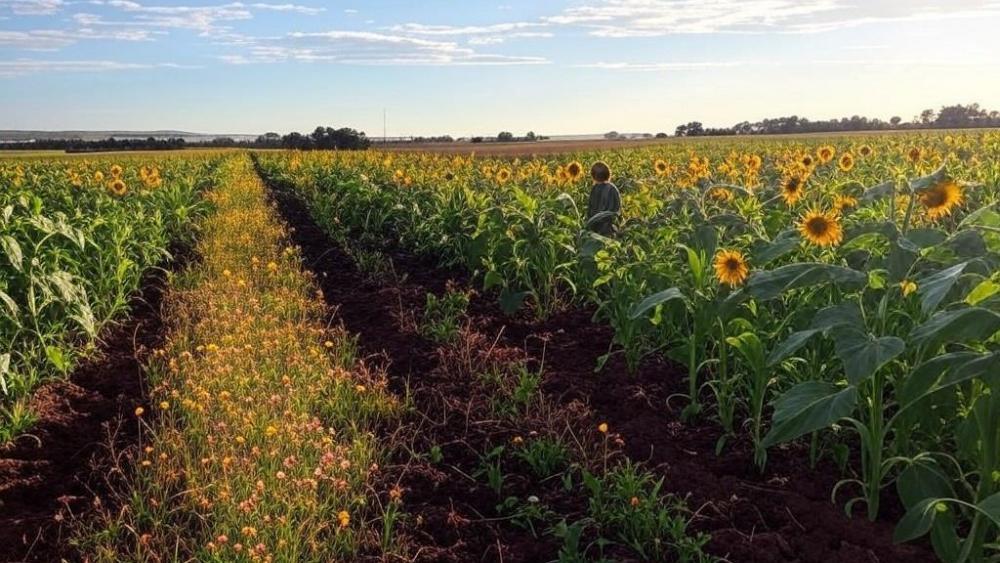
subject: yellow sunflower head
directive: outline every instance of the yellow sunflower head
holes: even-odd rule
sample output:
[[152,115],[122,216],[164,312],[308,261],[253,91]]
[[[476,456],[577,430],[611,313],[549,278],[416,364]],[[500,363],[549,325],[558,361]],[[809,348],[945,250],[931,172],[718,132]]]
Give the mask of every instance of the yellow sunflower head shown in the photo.
[[500,183],[506,183],[511,177],[511,173],[509,169],[503,168],[497,172],[496,176],[496,180]]
[[937,220],[950,215],[953,209],[961,204],[963,200],[963,196],[962,187],[956,182],[949,178],[945,178],[919,195],[919,201],[924,208],[928,217],[932,220]]
[[566,172],[568,176],[571,181],[575,181],[579,179],[582,175],[584,170],[582,164],[577,161],[574,161],[566,166]]
[[812,155],[806,154],[800,159],[800,163],[803,167],[808,168],[812,167],[816,163]]
[[719,186],[710,190],[708,194],[710,198],[716,201],[721,202],[728,202],[733,200],[734,196],[733,192],[727,188]]
[[858,150],[859,156],[866,158],[873,154],[873,148],[868,145],[862,145]]
[[110,168],[111,175],[116,178],[121,176],[123,172],[123,168],[120,165],[116,164]]
[[853,155],[850,153],[844,153],[840,158],[838,162],[838,166],[842,171],[847,172],[853,169],[855,163]]
[[809,242],[818,246],[835,246],[843,240],[843,231],[836,212],[826,212],[816,209],[812,209],[803,216],[798,225],[800,234]]
[[849,209],[856,207],[859,201],[854,197],[847,195],[837,195],[834,201],[834,209],[838,212],[843,212]]
[[736,250],[723,249],[716,253],[714,260],[714,268],[716,277],[719,283],[735,287],[742,285],[749,275],[749,268],[748,263],[744,255],[740,252]]
[[817,151],[817,155],[822,162],[826,163],[833,159],[835,153],[835,149],[831,146],[827,145],[820,147]]
[[793,205],[802,197],[805,186],[805,182],[803,178],[796,174],[786,176],[782,181],[781,188],[781,196],[788,205]]
[[657,175],[666,175],[669,171],[669,166],[667,162],[661,159],[657,159],[654,163],[654,169]]
[[119,178],[115,178],[108,186],[108,191],[113,195],[119,197],[126,195],[128,192],[127,186],[123,180]]
[[907,153],[907,157],[913,164],[918,163],[921,159],[923,155],[923,151],[918,147],[912,147]]
[[104,180],[104,176],[103,172],[99,171],[96,171],[93,176],[95,181],[97,182],[101,182]]

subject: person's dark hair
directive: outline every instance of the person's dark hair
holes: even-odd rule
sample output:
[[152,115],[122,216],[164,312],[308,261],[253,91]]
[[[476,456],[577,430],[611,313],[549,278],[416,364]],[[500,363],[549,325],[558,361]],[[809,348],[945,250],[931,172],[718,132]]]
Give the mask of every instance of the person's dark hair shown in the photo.
[[602,182],[608,182],[611,178],[611,171],[607,164],[599,161],[592,165],[591,172],[592,177],[595,181]]

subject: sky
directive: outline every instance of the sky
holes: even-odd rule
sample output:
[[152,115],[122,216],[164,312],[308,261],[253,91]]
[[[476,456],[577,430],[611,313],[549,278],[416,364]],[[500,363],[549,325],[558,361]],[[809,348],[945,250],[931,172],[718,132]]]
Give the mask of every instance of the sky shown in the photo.
[[856,115],[909,120],[921,110],[958,102],[1000,108],[1000,0],[371,0],[236,2],[184,0],[0,0],[0,129],[179,130],[209,133],[249,134],[311,130],[317,125],[353,127],[381,137],[385,115],[388,135],[493,135],[503,130],[551,135],[607,132],[672,132],[678,124],[697,119],[709,126],[728,126],[740,121],[790,115],[820,119]]

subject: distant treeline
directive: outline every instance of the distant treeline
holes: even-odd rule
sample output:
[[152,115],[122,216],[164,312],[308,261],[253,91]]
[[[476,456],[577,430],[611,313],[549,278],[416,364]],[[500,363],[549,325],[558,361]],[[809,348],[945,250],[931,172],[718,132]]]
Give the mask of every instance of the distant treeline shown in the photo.
[[305,150],[356,150],[368,148],[371,142],[364,133],[348,128],[317,127],[310,135],[294,132],[282,136],[275,133],[267,133],[252,141],[240,141],[227,137],[221,137],[205,142],[187,142],[182,138],[159,139],[151,137],[144,139],[118,139],[112,138],[94,141],[72,140],[48,140],[42,139],[31,142],[14,142],[0,143],[0,150],[62,150],[69,152],[133,151],[138,150],[175,150],[187,148],[281,148]]
[[675,131],[675,136],[710,136],[812,133],[856,131],[873,131],[927,129],[989,128],[1000,127],[1000,112],[983,110],[977,103],[966,106],[962,105],[945,106],[938,111],[930,109],[925,110],[908,122],[897,116],[893,117],[888,121],[857,116],[829,120],[813,121],[803,117],[795,116],[772,118],[753,123],[745,121],[728,128],[706,128],[698,120],[678,126]]

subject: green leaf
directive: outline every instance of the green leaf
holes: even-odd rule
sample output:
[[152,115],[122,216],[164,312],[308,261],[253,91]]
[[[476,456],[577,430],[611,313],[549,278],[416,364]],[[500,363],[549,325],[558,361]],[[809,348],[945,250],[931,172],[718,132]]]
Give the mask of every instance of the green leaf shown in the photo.
[[797,230],[793,229],[788,229],[778,234],[770,243],[763,242],[759,247],[752,249],[751,253],[753,260],[757,267],[761,267],[793,251],[799,246],[801,239]]
[[8,389],[6,381],[6,376],[10,373],[11,353],[5,353],[0,355],[0,387],[5,395],[8,393]]
[[503,286],[504,280],[503,276],[494,270],[489,270],[484,277],[484,290],[489,290],[495,287]]
[[933,390],[941,390],[936,386],[940,380],[948,375],[954,370],[982,356],[980,353],[963,351],[945,354],[934,357],[913,369],[903,382],[899,392],[899,400],[901,405],[905,406],[925,396]]
[[677,299],[684,299],[684,295],[679,288],[673,287],[648,296],[639,303],[633,306],[630,310],[630,319],[635,320],[641,317],[648,311],[656,306],[669,301]]
[[854,300],[845,300],[839,304],[827,307],[817,312],[809,328],[824,331],[837,327],[853,327],[860,330],[864,328],[865,324],[859,303]]
[[19,272],[23,272],[23,255],[22,250],[16,239],[9,235],[0,236],[0,247],[13,267]]
[[863,272],[840,266],[818,263],[797,263],[780,267],[773,270],[756,272],[750,276],[746,286],[747,293],[756,298],[764,300],[775,298],[790,290],[808,286],[814,287],[830,283],[834,283],[846,286],[863,286],[867,281],[867,275]]
[[939,244],[945,241],[948,235],[945,231],[939,229],[927,228],[911,229],[907,234],[908,239],[921,248],[928,248]]
[[993,522],[996,527],[1000,527],[1000,491],[988,497],[980,502],[976,505],[979,510]]
[[16,302],[4,291],[0,290],[0,300],[6,307],[8,309],[10,318],[16,322],[14,323],[20,324],[18,321],[19,308]]
[[773,349],[767,359],[767,366],[773,366],[781,362],[793,354],[807,343],[814,335],[819,334],[822,330],[812,329],[794,332],[786,339]]
[[828,427],[841,419],[850,415],[856,406],[858,398],[857,388],[853,386],[841,387],[830,383],[818,381],[809,381],[793,387],[774,402],[773,426],[762,442],[764,448],[794,439],[805,434]]
[[963,262],[935,273],[917,282],[918,288],[917,294],[921,296],[921,308],[924,314],[928,314],[935,310],[955,284],[962,274],[968,265],[968,262]]
[[499,301],[502,310],[507,314],[512,314],[522,307],[524,300],[532,293],[527,291],[515,292],[503,291],[500,296]]
[[727,338],[727,343],[738,351],[744,358],[754,372],[759,372],[763,370],[766,364],[764,356],[763,345],[757,335],[753,332],[745,332],[733,337]]
[[1000,315],[987,309],[976,307],[971,307],[955,310],[938,312],[927,321],[913,330],[910,335],[910,340],[915,344],[927,346],[933,350],[944,344],[954,342],[982,341],[991,337],[1000,327]]
[[904,505],[908,508],[914,507],[926,498],[935,498],[950,497],[954,495],[950,479],[940,471],[936,463],[927,461],[918,461],[908,465],[900,474],[896,482],[897,491]]
[[63,350],[55,346],[46,346],[45,349],[46,357],[56,369],[63,373],[68,372],[70,365],[69,360]]
[[878,337],[854,328],[838,327],[833,333],[836,353],[843,363],[846,377],[850,383],[856,385],[870,377],[881,367],[902,353],[905,349],[905,343],[902,339],[892,336]]
[[866,189],[860,199],[863,202],[870,202],[888,197],[894,194],[895,190],[895,182],[890,180]]
[[991,279],[985,279],[969,292],[965,299],[966,303],[973,306],[977,305],[981,302],[997,294],[1000,290],[1000,285]]
[[921,501],[907,511],[895,528],[893,539],[895,543],[903,543],[926,535],[930,530],[938,513],[937,506],[941,499],[933,497]]
[[918,194],[924,192],[948,178],[945,166],[943,164],[935,171],[927,175],[911,181],[910,186],[911,190]]

